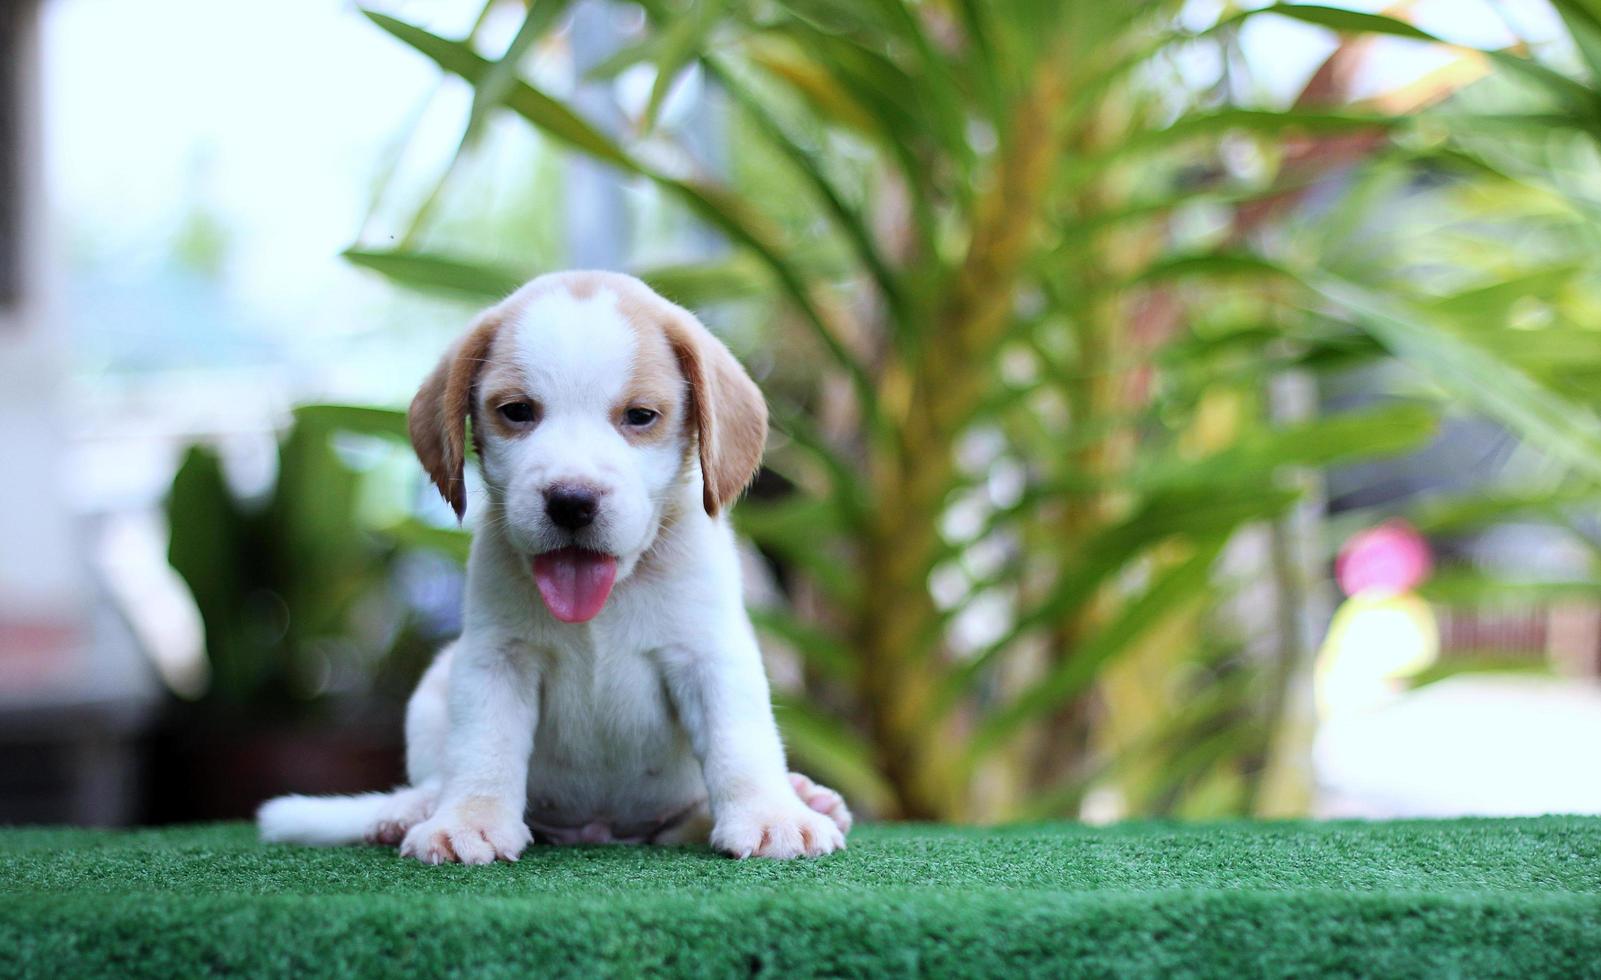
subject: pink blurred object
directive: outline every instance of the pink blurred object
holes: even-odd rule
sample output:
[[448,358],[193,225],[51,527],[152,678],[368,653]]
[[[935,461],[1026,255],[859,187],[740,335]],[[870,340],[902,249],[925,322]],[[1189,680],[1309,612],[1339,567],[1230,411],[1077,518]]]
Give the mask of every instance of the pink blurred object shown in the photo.
[[1338,584],[1349,597],[1360,594],[1391,595],[1411,590],[1427,579],[1432,569],[1432,560],[1428,544],[1416,530],[1403,521],[1390,521],[1352,536],[1343,547],[1336,561],[1335,573]]

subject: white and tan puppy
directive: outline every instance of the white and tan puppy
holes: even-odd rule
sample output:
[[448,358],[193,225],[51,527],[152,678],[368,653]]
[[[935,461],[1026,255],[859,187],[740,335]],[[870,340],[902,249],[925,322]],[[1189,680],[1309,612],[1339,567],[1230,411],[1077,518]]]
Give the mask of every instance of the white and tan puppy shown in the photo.
[[282,797],[262,806],[258,821],[264,839],[315,844],[382,842],[427,863],[514,860],[537,833],[552,842],[704,842],[732,855],[783,858],[822,855],[843,847],[851,817],[839,795],[787,770],[756,640],[742,602],[738,558],[725,513],[759,466],[766,433],[766,408],[760,392],[727,349],[692,316],[629,276],[572,271],[539,277],[481,316],[423,384],[408,413],[413,446],[436,486],[460,517],[467,507],[463,475],[469,419],[486,489],[468,564],[463,633],[429,668],[407,706],[408,787],[351,797]]

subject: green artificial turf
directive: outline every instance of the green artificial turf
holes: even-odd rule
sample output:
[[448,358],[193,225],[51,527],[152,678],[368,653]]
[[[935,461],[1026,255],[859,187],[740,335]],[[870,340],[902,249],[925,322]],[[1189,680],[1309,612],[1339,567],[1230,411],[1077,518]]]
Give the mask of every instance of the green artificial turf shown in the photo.
[[554,975],[1136,976],[1333,974],[1383,976],[1601,976],[1601,818],[1314,824],[1126,825],[1103,829],[1058,825],[979,830],[912,825],[859,827],[845,853],[810,862],[735,862],[702,850],[627,847],[533,848],[515,865],[426,867],[378,847],[317,850],[258,844],[246,825],[127,832],[37,829],[0,830],[0,973],[56,978],[98,975],[180,977],[200,974],[549,976]]

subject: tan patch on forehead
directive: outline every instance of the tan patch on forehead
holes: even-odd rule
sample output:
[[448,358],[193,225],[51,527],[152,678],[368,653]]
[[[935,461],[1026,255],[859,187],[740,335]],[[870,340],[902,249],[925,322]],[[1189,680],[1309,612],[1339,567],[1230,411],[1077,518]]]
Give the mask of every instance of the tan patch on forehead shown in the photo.
[[619,273],[597,270],[578,270],[544,274],[529,281],[499,304],[510,320],[524,313],[531,303],[540,297],[556,291],[565,291],[576,300],[588,300],[604,287],[620,293],[624,289],[644,289],[643,285],[632,277]]
[[675,314],[686,315],[683,311],[658,295],[637,278],[626,274],[602,270],[576,270],[543,275],[525,284],[503,304],[514,314],[527,307],[531,301],[552,291],[563,290],[576,300],[588,300],[604,290],[616,297],[619,312],[632,323],[639,324],[663,320]]
[[[660,412],[663,418],[646,432],[627,434],[632,442],[651,442],[668,439],[682,432],[688,418],[686,383],[677,353],[669,339],[670,326],[678,319],[691,319],[691,315],[657,295],[640,280],[624,274],[598,270],[580,270],[550,274],[533,279],[502,304],[508,324],[516,322],[539,297],[562,290],[578,301],[588,301],[604,293],[613,298],[617,313],[632,331],[635,339],[630,375],[618,403],[612,407],[618,420],[629,407],[646,407]],[[505,330],[495,337],[481,378],[481,403],[486,410],[485,424],[498,424],[498,413],[490,414],[491,401],[513,394],[528,384],[517,365],[516,330]],[[685,440],[687,452],[693,448],[691,440]]]
[[625,291],[639,291],[645,289],[635,278],[620,273],[598,270],[576,270],[542,276],[531,284],[537,292],[555,289],[565,289],[576,301],[588,300],[604,288],[620,295]]
[[563,278],[562,284],[575,299],[581,301],[591,298],[598,291],[605,273],[579,271],[567,274]]

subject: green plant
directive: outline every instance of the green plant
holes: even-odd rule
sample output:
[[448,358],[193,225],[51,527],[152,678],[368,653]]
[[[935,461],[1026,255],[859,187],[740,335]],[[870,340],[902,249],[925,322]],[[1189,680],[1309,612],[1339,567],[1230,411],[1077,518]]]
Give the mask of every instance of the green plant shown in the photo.
[[[518,114],[553,142],[640,181],[730,242],[731,260],[645,275],[671,297],[694,304],[737,298],[775,322],[765,341],[789,353],[766,381],[782,436],[768,462],[796,490],[739,508],[740,529],[792,572],[789,608],[757,610],[759,627],[806,658],[805,688],[783,698],[785,732],[798,753],[880,813],[989,820],[1075,810],[1089,786],[1111,786],[1133,811],[1191,814],[1294,808],[1298,789],[1284,784],[1288,690],[1305,659],[1306,523],[1294,510],[1320,469],[1417,448],[1462,404],[1491,415],[1584,474],[1594,474],[1601,444],[1594,416],[1468,321],[1492,306],[1469,290],[1450,296],[1371,264],[1358,245],[1376,209],[1407,200],[1409,179],[1445,176],[1454,190],[1518,180],[1435,123],[1458,124],[1453,96],[1492,65],[1557,102],[1567,128],[1594,131],[1595,91],[1519,51],[1465,52],[1453,70],[1357,103],[1346,89],[1371,34],[1433,40],[1404,21],[1310,4],[1224,10],[1201,28],[1180,26],[1181,3],[640,0],[648,27],[595,74],[649,64],[657,79],[634,129],[616,138],[519,73],[538,43],[560,39],[562,1],[534,0],[516,38],[499,58],[379,13],[376,24],[475,88],[464,148],[492,110]],[[1238,29],[1251,17],[1287,17],[1348,33],[1289,108],[1265,107],[1231,85]],[[658,164],[656,115],[674,79],[694,68],[728,99],[738,155],[728,179]],[[1377,407],[1316,417],[1283,391],[1395,357],[1430,380]],[[405,283],[492,298],[515,277],[424,251],[356,248],[350,258]],[[1216,52],[1225,71],[1215,86],[1185,81],[1179,59],[1200,50]],[[1586,54],[1601,50],[1591,7],[1562,3]],[[1334,211],[1310,211],[1308,189],[1340,192]]]
[[332,438],[334,431],[403,432],[404,418],[378,410],[307,405],[295,412],[295,421],[279,441],[276,480],[261,499],[240,500],[229,486],[217,452],[199,445],[189,447],[168,494],[167,514],[171,529],[168,560],[189,586],[202,620],[210,676],[203,700],[226,711],[273,715],[298,714],[330,687],[363,693],[384,685],[386,672],[398,670],[400,687],[415,679],[415,665],[391,654],[416,646],[411,614],[392,588],[394,545],[364,529],[360,516],[362,477],[338,457]]

